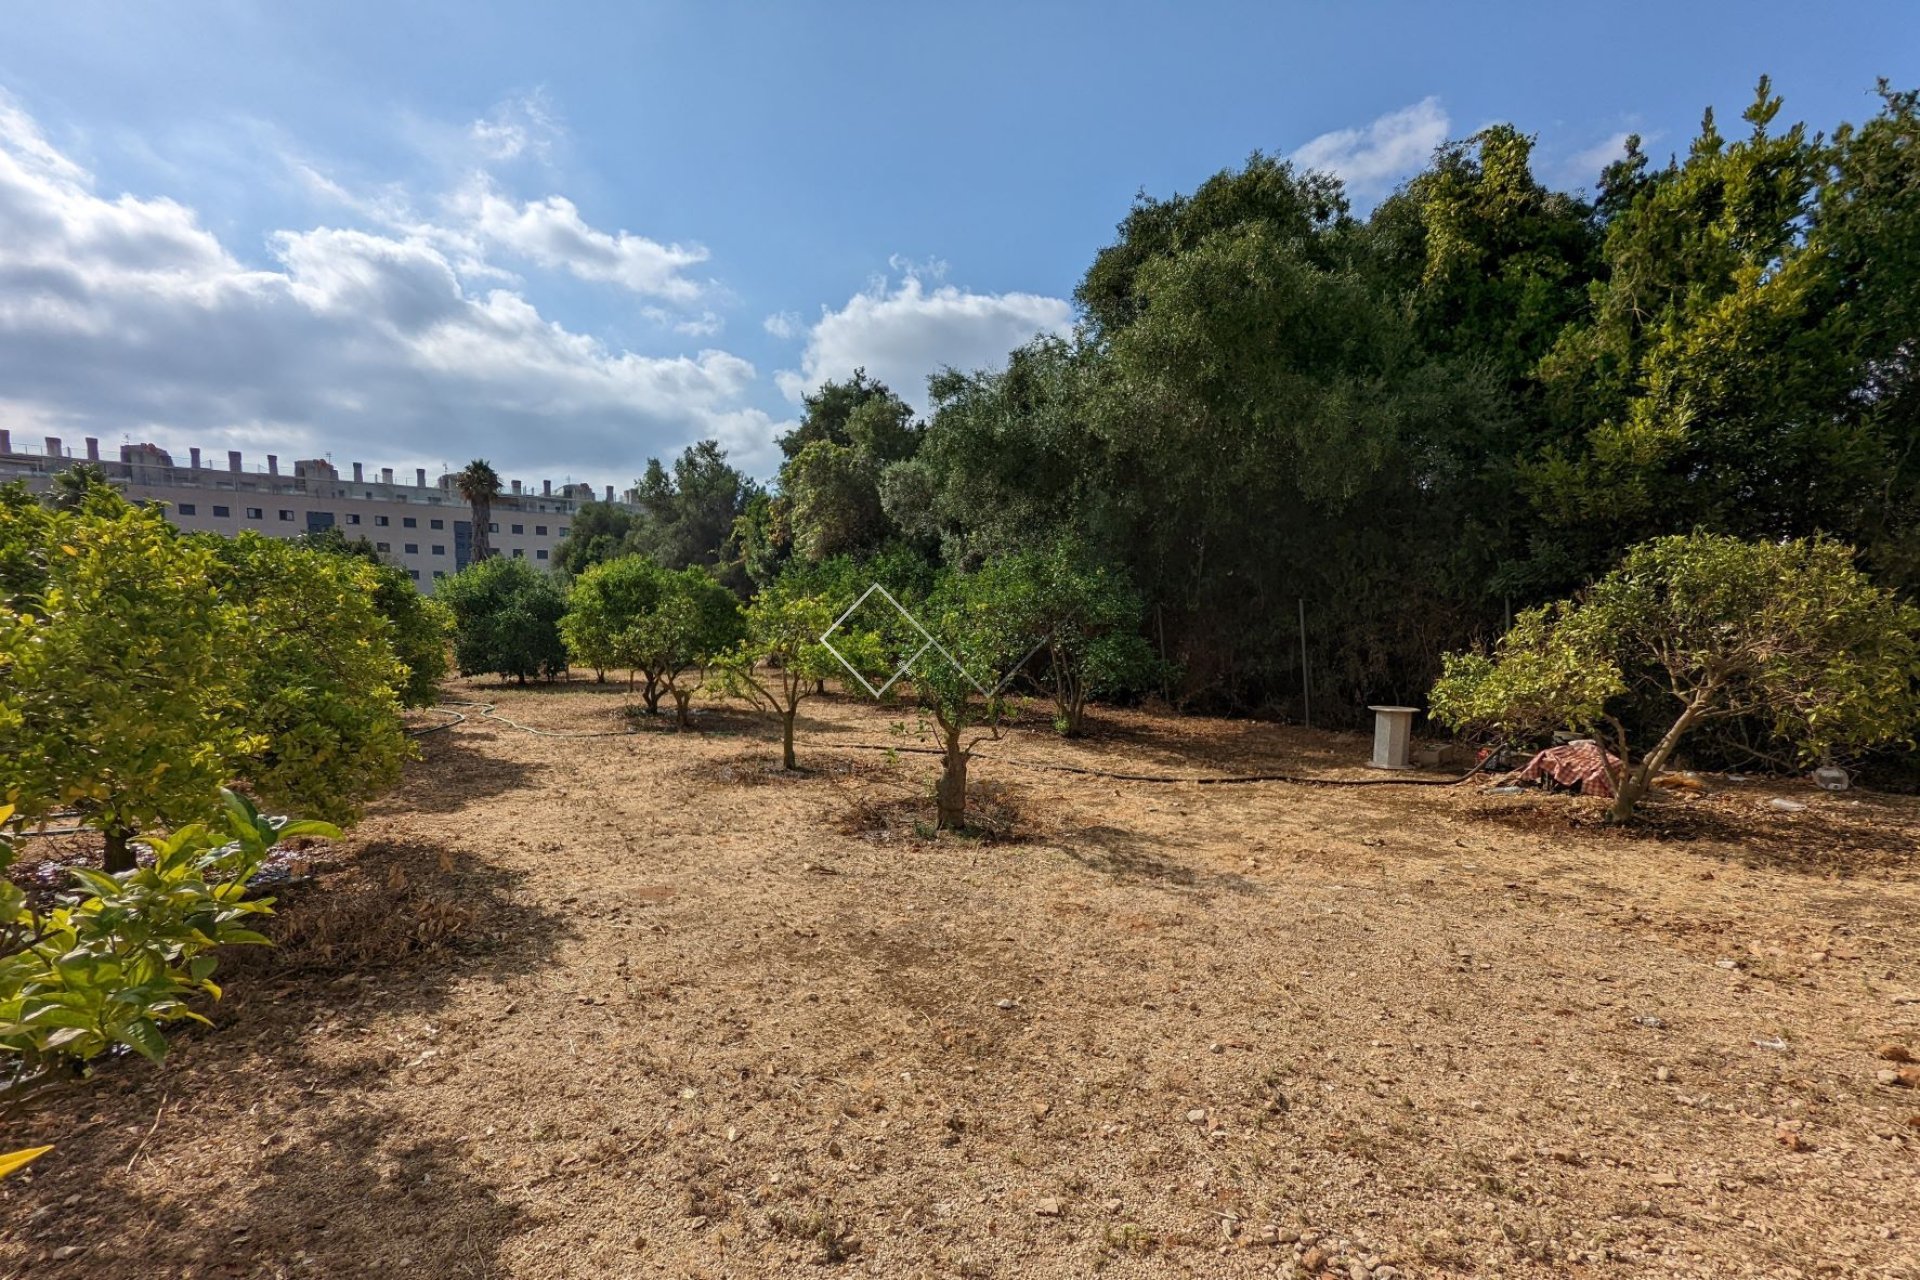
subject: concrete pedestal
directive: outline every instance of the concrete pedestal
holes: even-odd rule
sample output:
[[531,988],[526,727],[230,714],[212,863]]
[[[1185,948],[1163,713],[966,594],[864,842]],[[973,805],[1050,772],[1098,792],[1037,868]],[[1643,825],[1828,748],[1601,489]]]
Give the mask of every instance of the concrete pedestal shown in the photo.
[[1373,752],[1370,767],[1392,770],[1411,770],[1410,755],[1411,723],[1418,711],[1417,707],[1377,706],[1367,708],[1376,712],[1376,726]]

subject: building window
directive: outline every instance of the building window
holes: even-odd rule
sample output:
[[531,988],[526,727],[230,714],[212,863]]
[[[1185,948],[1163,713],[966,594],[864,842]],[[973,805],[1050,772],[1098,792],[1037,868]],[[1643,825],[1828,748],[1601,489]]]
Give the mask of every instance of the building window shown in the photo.
[[436,581],[445,577],[445,570],[432,570],[432,576]]
[[391,523],[389,517],[385,515],[376,515],[375,520],[376,525],[383,527],[387,526]]
[[356,513],[348,513],[346,516],[346,523],[350,525],[359,525],[361,522],[361,516]]
[[512,533],[516,535],[520,535],[524,533],[524,525],[516,523],[512,527]]
[[417,569],[409,569],[408,573],[411,579],[417,582],[420,578],[420,571]]
[[542,548],[536,551],[536,558],[540,560],[547,560],[549,557],[548,549]]
[[387,553],[391,550],[389,542],[378,542],[376,545],[376,551],[383,553]]
[[498,533],[500,530],[500,525],[496,522],[488,524],[488,531],[491,533]]
[[411,517],[403,517],[403,527],[410,528],[417,528],[417,518]]
[[430,521],[430,527],[435,530],[442,530],[445,526],[444,520],[439,518],[435,518]]
[[250,507],[246,509],[246,518],[254,520],[260,520],[264,519],[264,511],[260,508]]
[[405,553],[411,555],[417,555],[419,551],[418,544],[410,543],[404,545]]
[[222,505],[216,505],[212,508],[214,517],[219,518],[226,518],[230,517],[230,507]]
[[546,536],[548,532],[547,526],[543,525],[535,525],[535,532],[537,536]]
[[520,548],[514,548],[511,553],[514,558],[524,558],[524,549]]
[[432,548],[432,554],[435,556],[443,556],[447,553],[444,544],[435,544]]
[[568,530],[566,526],[560,526],[557,531],[558,537],[564,537],[568,535]]
[[284,522],[289,522],[293,521],[295,513],[291,510],[283,509],[278,510],[278,519]]
[[192,503],[178,503],[176,509],[179,515],[192,516],[196,514],[196,504]]

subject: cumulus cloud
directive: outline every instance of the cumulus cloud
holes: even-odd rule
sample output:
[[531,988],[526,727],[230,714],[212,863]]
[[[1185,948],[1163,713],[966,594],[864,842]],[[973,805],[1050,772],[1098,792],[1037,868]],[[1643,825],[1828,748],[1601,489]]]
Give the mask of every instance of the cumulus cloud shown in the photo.
[[972,369],[1002,365],[1009,351],[1042,333],[1067,333],[1072,325],[1072,308],[1068,300],[1029,293],[981,294],[946,285],[929,288],[916,272],[909,270],[896,285],[882,279],[837,310],[825,310],[808,331],[800,369],[779,371],[774,380],[786,396],[795,402],[826,380],[845,378],[862,366],[917,408],[924,411],[927,376],[944,366]]
[[[757,380],[751,363],[719,349],[675,356],[637,355],[556,323],[514,288],[476,289],[453,248],[467,236],[491,244],[495,233],[431,227],[281,230],[270,237],[271,266],[248,268],[185,205],[163,197],[101,196],[91,175],[53,146],[26,113],[0,97],[0,421],[22,436],[91,434],[213,449],[278,445],[281,452],[435,467],[483,454],[504,468],[627,478],[645,456],[716,437],[749,466],[765,463],[779,425],[748,402]],[[555,199],[499,209],[501,234],[537,263],[587,261],[611,279],[672,299],[686,295],[674,281],[687,252],[586,227],[568,202]]]
[[1384,195],[1399,179],[1419,169],[1435,148],[1447,139],[1451,121],[1436,97],[1429,97],[1410,106],[1380,116],[1366,126],[1328,132],[1311,139],[1292,154],[1293,161],[1304,168],[1329,172],[1339,176],[1353,193],[1363,196]]
[[703,247],[661,243],[623,230],[611,234],[588,225],[572,201],[556,194],[528,202],[510,201],[482,179],[452,200],[452,209],[463,225],[487,247],[519,257],[546,269],[562,270],[584,280],[616,284],[638,294],[687,303],[700,295],[702,286],[680,273],[707,260],[708,252]]
[[796,312],[784,311],[766,316],[763,321],[764,331],[781,340],[790,340],[798,336],[805,328],[803,318]]
[[[1621,129],[1593,145],[1568,155],[1560,168],[1559,176],[1562,182],[1571,187],[1597,188],[1604,168],[1625,156],[1627,140],[1634,131]],[[1650,141],[1651,137],[1643,135],[1643,141]]]

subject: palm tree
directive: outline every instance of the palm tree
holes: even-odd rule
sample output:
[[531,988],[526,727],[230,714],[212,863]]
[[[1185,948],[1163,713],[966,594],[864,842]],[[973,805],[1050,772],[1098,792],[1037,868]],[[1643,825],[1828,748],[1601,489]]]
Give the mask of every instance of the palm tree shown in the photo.
[[489,537],[490,512],[492,500],[502,492],[502,480],[486,459],[475,459],[456,475],[457,490],[471,505],[473,529],[471,546],[472,560],[477,563],[489,557],[492,553]]

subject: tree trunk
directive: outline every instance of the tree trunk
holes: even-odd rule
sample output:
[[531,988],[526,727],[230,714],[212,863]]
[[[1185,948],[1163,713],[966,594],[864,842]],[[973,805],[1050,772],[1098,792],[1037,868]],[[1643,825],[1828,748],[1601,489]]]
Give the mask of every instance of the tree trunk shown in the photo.
[[517,674],[517,679],[519,686],[524,687],[527,685],[527,677],[524,671]]
[[657,679],[649,673],[646,678],[643,694],[643,699],[649,715],[657,715],[662,690]]
[[794,731],[797,705],[782,713],[783,733],[783,768],[789,772],[797,769],[794,745]]
[[961,747],[961,729],[957,726],[944,730],[944,770],[936,789],[937,807],[936,829],[951,830],[963,830],[966,824],[966,791],[969,754]]
[[606,683],[606,674],[604,668],[596,668],[596,683],[602,684]]
[[689,706],[693,691],[689,689],[683,690],[677,687],[671,690],[676,706],[677,727],[682,730],[690,728]]
[[1652,750],[1644,755],[1638,764],[1624,770],[1614,802],[1608,813],[1609,823],[1625,822],[1650,789],[1652,781],[1670,758],[1678,743],[1698,718],[1705,704],[1697,698],[1689,704]]
[[130,843],[132,832],[116,824],[110,824],[103,831],[105,842],[103,869],[110,874],[133,870],[136,866],[136,860]]
[[472,562],[477,563],[490,557],[491,549],[489,528],[490,520],[490,502],[476,501],[471,503],[473,526],[470,548]]

